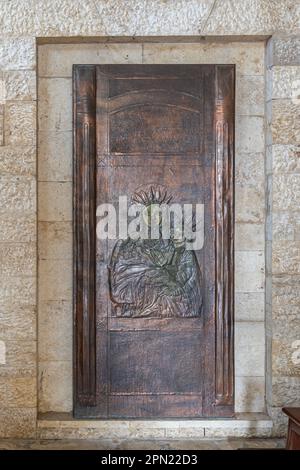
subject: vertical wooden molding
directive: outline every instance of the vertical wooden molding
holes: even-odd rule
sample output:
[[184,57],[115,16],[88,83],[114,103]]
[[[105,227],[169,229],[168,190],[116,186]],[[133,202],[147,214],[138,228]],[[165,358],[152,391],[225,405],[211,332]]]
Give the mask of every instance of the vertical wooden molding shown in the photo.
[[74,269],[74,358],[75,362],[74,393],[74,406],[96,406],[96,303],[95,299],[96,255],[96,124],[96,71],[94,66],[74,66],[73,73],[74,141],[74,181],[73,204],[74,241],[73,245]]
[[216,217],[216,347],[216,391],[216,406],[233,406],[234,394],[234,341],[233,332],[234,288],[234,213],[233,200],[234,196],[233,175],[233,156],[234,108],[234,66],[216,66],[216,73],[215,127],[216,131],[216,165],[215,169],[216,197],[215,203]]

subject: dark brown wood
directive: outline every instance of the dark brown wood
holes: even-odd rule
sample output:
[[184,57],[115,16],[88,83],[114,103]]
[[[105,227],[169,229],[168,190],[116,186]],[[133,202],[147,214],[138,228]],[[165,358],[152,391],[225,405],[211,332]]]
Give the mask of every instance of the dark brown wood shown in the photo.
[[[74,277],[75,293],[75,381],[74,410],[77,417],[174,417],[233,416],[233,406],[233,174],[234,66],[173,66],[109,65],[105,66],[74,66],[74,156],[75,164],[74,218],[75,240],[74,247],[75,269]],[[190,279],[177,303],[172,308],[172,300],[165,304],[158,290],[158,295],[148,287],[144,292],[143,309],[131,302],[130,307],[125,305],[119,286],[119,265],[135,248],[122,242],[95,240],[95,206],[103,202],[117,202],[118,195],[137,198],[147,194],[159,194],[159,198],[166,197],[162,188],[178,203],[203,203],[205,212],[205,247],[194,254],[182,252],[176,270],[186,276],[185,266],[188,261]],[[84,143],[85,123],[89,124],[90,139],[88,163]],[[165,258],[164,248],[156,247],[156,259]],[[126,292],[137,289],[129,275]],[[88,212],[89,220],[82,218]]]
[[288,433],[286,445],[286,450],[300,450],[300,407],[284,407],[283,412],[287,415],[289,419],[288,426]]
[[75,324],[74,345],[75,366],[74,371],[75,410],[79,407],[96,406],[96,355],[95,326],[96,322],[95,311],[95,295],[96,291],[95,278],[95,262],[96,252],[95,248],[96,228],[96,146],[95,136],[96,132],[96,76],[94,67],[83,66],[74,68],[74,200],[74,253],[74,320]]

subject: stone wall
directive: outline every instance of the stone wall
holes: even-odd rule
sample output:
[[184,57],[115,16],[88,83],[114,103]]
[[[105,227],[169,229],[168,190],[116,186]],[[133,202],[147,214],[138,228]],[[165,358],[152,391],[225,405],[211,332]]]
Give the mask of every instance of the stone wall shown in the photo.
[[[220,36],[241,35],[255,36],[276,35],[267,74],[268,83],[273,85],[268,91],[268,156],[267,160],[268,186],[267,260],[268,276],[266,287],[268,362],[268,383],[267,392],[269,411],[274,419],[276,432],[282,432],[280,408],[283,403],[296,403],[299,386],[299,365],[292,361],[293,345],[299,339],[299,245],[297,217],[298,183],[299,166],[295,146],[300,140],[295,118],[300,106],[289,94],[289,81],[292,74],[297,72],[299,64],[299,40],[287,35],[299,34],[299,3],[292,0],[157,0],[129,0],[116,7],[116,0],[87,0],[83,3],[72,0],[13,0],[1,2],[0,39],[0,213],[1,220],[0,249],[1,287],[0,298],[0,338],[2,351],[0,369],[0,437],[33,437],[36,431],[37,395],[36,307],[37,281],[36,269],[37,253],[36,247],[37,229],[36,190],[36,98],[37,40],[46,42],[55,37],[59,40],[80,41],[79,36],[105,38],[116,36],[132,38],[138,36],[193,36],[197,39],[204,35]],[[47,211],[51,214],[52,209],[45,201]]]

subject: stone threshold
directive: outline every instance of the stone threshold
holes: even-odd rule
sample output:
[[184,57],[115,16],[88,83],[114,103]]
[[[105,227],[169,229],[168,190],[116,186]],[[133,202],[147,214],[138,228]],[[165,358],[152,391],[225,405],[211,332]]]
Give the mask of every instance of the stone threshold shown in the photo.
[[126,420],[117,419],[107,420],[85,420],[74,419],[71,414],[63,413],[49,413],[39,416],[37,424],[37,438],[42,439],[187,439],[241,437],[249,438],[254,437],[270,437],[272,434],[272,428],[273,424],[271,419],[268,415],[261,413],[237,413],[234,418],[222,419],[164,419],[158,420],[154,419],[142,420],[138,419]]

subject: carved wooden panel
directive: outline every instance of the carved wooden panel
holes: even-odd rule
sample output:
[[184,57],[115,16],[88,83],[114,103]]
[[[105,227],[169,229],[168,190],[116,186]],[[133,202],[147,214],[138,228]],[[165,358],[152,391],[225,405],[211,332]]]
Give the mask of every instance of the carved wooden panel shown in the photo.
[[[176,417],[231,416],[233,412],[233,172],[234,66],[187,66],[100,65],[102,66],[74,66],[74,265],[75,356],[74,405],[75,415],[79,417]],[[96,240],[96,206],[104,202],[117,203],[120,194],[135,202],[143,201],[149,208],[154,202],[199,203],[204,205],[204,247],[193,252],[178,246],[173,240]]]

